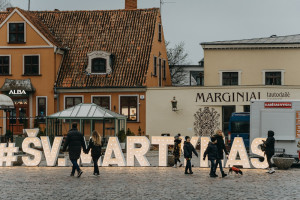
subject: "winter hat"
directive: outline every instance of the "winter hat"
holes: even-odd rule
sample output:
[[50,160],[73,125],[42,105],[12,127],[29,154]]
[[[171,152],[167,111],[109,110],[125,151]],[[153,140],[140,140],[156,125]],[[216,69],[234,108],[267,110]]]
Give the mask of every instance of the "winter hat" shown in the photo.
[[187,136],[186,135],[185,140],[186,140],[191,137]]
[[211,142],[213,142],[217,140],[217,138],[215,137],[211,137]]
[[270,130],[268,132],[268,137],[273,137],[274,135],[274,131]]

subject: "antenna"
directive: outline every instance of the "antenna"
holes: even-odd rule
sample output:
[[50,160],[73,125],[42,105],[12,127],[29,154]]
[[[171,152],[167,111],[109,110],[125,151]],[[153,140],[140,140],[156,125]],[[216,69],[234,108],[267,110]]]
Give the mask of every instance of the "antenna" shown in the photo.
[[160,0],[160,9],[162,13],[162,5],[166,3],[177,3],[175,2],[169,2],[168,0],[168,2],[164,0]]

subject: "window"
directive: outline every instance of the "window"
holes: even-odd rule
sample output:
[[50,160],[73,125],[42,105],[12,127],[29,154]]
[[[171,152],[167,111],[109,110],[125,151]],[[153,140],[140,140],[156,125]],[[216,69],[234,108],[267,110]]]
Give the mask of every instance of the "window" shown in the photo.
[[9,23],[9,43],[24,43],[25,41],[24,33],[25,23]]
[[244,112],[250,112],[250,105],[245,105],[243,106],[244,108]]
[[204,84],[204,75],[203,71],[190,71],[190,85],[193,86],[191,85],[203,86]]
[[159,33],[158,37],[158,41],[161,42],[162,40],[162,25],[160,24],[158,25],[159,31],[158,35]]
[[121,113],[122,115],[127,116],[128,119],[126,120],[131,121],[137,121],[137,115],[138,97],[136,96],[122,96],[120,97]]
[[163,79],[166,80],[166,60],[163,60]]
[[106,59],[100,58],[96,58],[92,59],[92,71],[90,72],[95,73],[106,73]]
[[282,73],[280,72],[265,72],[265,85],[282,85],[282,81],[281,83],[282,77]]
[[46,97],[37,97],[37,110],[38,122],[43,123],[45,123],[45,118],[47,115],[46,109],[47,107],[47,101]]
[[222,111],[223,131],[226,137],[227,135],[228,137],[229,125],[230,118],[232,114],[233,113],[235,112],[235,106],[222,106]]
[[222,72],[222,84],[223,86],[232,85],[239,85],[239,73],[237,72]]
[[154,74],[152,75],[157,76],[157,57],[154,57],[154,73],[153,71]]
[[107,109],[110,110],[110,96],[93,96],[92,99],[92,103],[95,103],[97,105]]
[[81,103],[82,103],[82,97],[65,97],[65,109],[72,107]]
[[9,75],[10,71],[9,67],[10,65],[10,57],[8,56],[0,56],[0,75]]
[[162,80],[160,79],[162,79],[161,75],[163,74],[161,74],[162,68],[161,64],[162,65],[161,59],[159,59],[159,72],[158,70],[159,76],[159,87],[163,86],[162,85]]
[[33,56],[24,56],[24,75],[39,75],[39,56],[37,55]]

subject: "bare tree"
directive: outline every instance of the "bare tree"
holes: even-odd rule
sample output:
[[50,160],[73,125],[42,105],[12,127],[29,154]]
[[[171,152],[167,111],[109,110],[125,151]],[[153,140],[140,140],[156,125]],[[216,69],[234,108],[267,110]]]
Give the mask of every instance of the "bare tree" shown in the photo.
[[7,8],[12,6],[12,5],[9,0],[0,0],[0,11],[5,11],[6,9]]
[[188,55],[188,54],[185,50],[185,43],[183,42],[181,42],[177,44],[172,48],[170,46],[170,42],[168,41],[166,41],[167,54],[168,58],[168,62],[171,69],[170,70],[172,82],[173,85],[179,84],[184,78],[184,72],[183,65],[185,65],[190,64],[188,60],[187,61]]

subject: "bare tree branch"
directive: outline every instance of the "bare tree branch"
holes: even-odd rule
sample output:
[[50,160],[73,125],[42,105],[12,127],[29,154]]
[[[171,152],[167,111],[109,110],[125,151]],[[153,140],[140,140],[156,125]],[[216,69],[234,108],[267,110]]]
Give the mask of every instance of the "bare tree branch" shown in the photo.
[[4,11],[7,9],[5,8],[12,7],[12,5],[9,0],[0,0],[0,11]]

